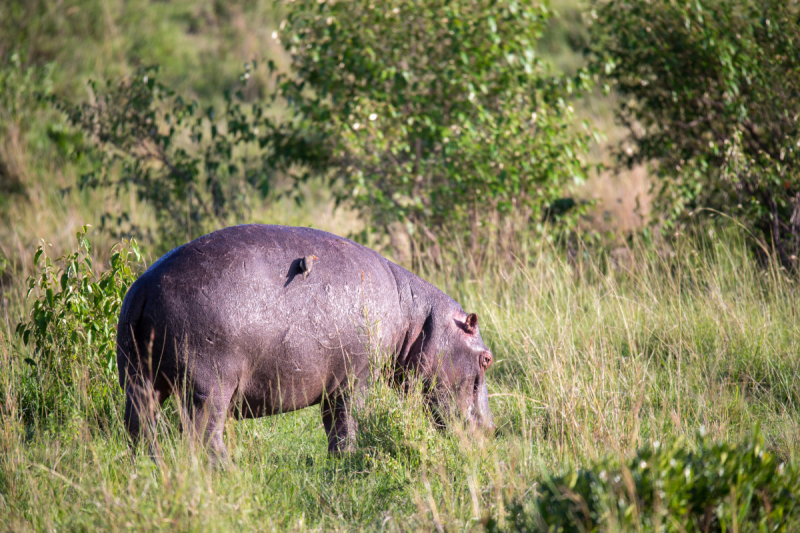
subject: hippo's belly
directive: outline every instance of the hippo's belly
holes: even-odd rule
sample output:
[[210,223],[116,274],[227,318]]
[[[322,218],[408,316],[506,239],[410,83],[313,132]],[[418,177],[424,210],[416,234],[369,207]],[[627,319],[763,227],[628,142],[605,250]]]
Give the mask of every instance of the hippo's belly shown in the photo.
[[[238,380],[238,394],[233,401],[242,405],[237,413],[246,417],[267,415],[295,410],[319,403],[326,393],[332,393],[347,385],[349,376],[361,376],[369,366],[370,343],[377,343],[385,352],[390,344],[377,336],[370,337],[363,312],[364,306],[377,310],[376,302],[366,302],[347,292],[347,286],[319,291],[312,285],[310,276],[306,281],[309,285],[278,298],[259,322],[248,322],[245,333],[237,336],[243,365]],[[314,297],[306,298],[304,293],[311,293]],[[343,299],[352,303],[346,305]]]

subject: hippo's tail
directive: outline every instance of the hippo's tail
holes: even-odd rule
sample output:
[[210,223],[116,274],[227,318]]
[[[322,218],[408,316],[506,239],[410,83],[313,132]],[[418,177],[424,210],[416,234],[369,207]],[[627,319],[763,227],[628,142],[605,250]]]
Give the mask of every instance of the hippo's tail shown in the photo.
[[142,290],[141,278],[132,284],[123,301],[117,328],[117,361],[120,387],[124,389],[129,376],[134,376],[140,374],[140,355],[136,335],[147,299],[146,291]]

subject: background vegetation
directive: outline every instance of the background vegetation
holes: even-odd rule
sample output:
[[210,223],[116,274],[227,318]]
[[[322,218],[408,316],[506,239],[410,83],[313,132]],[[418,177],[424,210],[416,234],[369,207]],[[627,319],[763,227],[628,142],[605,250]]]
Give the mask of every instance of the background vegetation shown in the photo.
[[[800,421],[796,253],[797,36],[798,3],[709,0],[682,5],[667,0],[542,4],[485,1],[413,2],[196,2],[11,0],[0,5],[0,298],[0,522],[7,530],[104,529],[255,530],[790,531],[797,527]],[[489,375],[491,406],[500,430],[494,439],[434,430],[417,390],[401,395],[379,382],[359,416],[359,451],[342,458],[329,457],[316,409],[228,425],[226,437],[236,468],[215,472],[197,446],[179,433],[179,405],[168,402],[158,426],[166,464],[160,469],[140,453],[130,462],[112,348],[119,305],[130,283],[165,250],[216,228],[241,221],[309,225],[358,239],[408,266],[480,315],[485,339],[497,360]],[[651,211],[647,183],[655,184]]]
[[798,203],[797,159],[800,146],[797,97],[800,91],[797,45],[800,29],[797,20],[798,2],[772,1],[717,1],[682,5],[667,1],[641,2],[596,2],[592,30],[595,71],[604,71],[622,100],[617,116],[630,133],[620,155],[630,164],[651,161],[657,164],[659,213],[664,213],[668,226],[683,223],[698,208],[714,208],[740,219],[777,253],[783,267],[794,271],[800,244],[800,207]]

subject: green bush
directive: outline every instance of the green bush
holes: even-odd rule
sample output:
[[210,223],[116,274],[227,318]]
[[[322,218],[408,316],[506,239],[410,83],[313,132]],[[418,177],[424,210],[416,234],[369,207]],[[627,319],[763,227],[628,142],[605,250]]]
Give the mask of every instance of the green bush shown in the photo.
[[39,275],[28,278],[28,297],[35,292],[36,296],[27,319],[17,325],[16,332],[32,354],[23,361],[30,367],[29,394],[22,398],[22,410],[27,417],[46,416],[59,411],[65,396],[74,393],[76,384],[84,387],[89,399],[104,407],[110,407],[113,402],[112,394],[117,391],[116,346],[116,327],[122,302],[128,289],[136,278],[142,264],[142,255],[135,240],[113,246],[109,270],[100,273],[90,258],[91,244],[86,235],[87,225],[77,234],[78,250],[68,255],[53,259],[46,255],[47,244],[40,245],[34,256],[34,263],[39,269]]
[[281,78],[280,93],[291,104],[295,120],[282,131],[306,130],[306,141],[323,147],[311,154],[299,153],[301,162],[327,166],[338,181],[338,201],[350,202],[378,228],[405,227],[416,245],[434,245],[445,234],[475,238],[481,225],[509,232],[538,225],[547,206],[585,176],[585,165],[581,158],[590,137],[589,129],[572,128],[573,109],[568,100],[589,84],[582,74],[575,79],[556,77],[536,53],[537,43],[551,14],[544,3],[479,0],[437,0],[420,5],[412,0],[331,2],[300,0],[291,3],[286,22],[278,36],[292,57],[292,72]]
[[703,0],[683,3],[672,0],[634,0],[620,1],[594,0],[591,5],[594,69],[606,74],[610,87],[622,97],[617,117],[630,133],[621,146],[620,157],[629,164],[655,161],[658,175],[657,218],[664,218],[668,226],[684,223],[697,208],[709,207],[742,220],[749,229],[766,241],[762,251],[774,247],[783,266],[795,270],[800,249],[800,130],[797,101],[800,90],[800,7],[796,1],[776,0]]
[[40,96],[48,94],[52,91],[52,76],[53,64],[47,64],[42,67],[25,66],[25,62],[20,54],[16,52],[11,52],[6,56],[0,56],[0,115],[3,119],[0,123],[0,132],[8,135],[7,129],[12,126],[21,127],[25,126],[23,119],[24,114],[27,109],[41,106]]
[[[219,116],[213,105],[202,110],[197,102],[185,99],[157,80],[158,68],[140,68],[134,76],[123,78],[117,82],[91,83],[94,102],[75,105],[55,98],[55,105],[66,114],[70,123],[87,136],[92,147],[92,168],[81,177],[81,188],[110,188],[119,199],[129,189],[155,211],[158,234],[155,240],[164,251],[204,234],[214,227],[240,221],[249,210],[251,193],[259,191],[263,197],[270,192],[272,181],[263,157],[270,150],[264,131],[264,107],[257,102],[244,108],[242,91],[226,91],[224,95],[225,109]],[[130,225],[131,218],[122,201],[119,209],[105,214],[102,221],[118,234],[145,236],[144,229]],[[250,64],[240,80],[243,84],[250,76]],[[259,124],[263,128],[259,139]]]
[[[604,459],[586,469],[571,471],[541,483],[538,497],[513,501],[509,506],[508,531],[605,531],[611,529],[680,532],[739,531],[789,531],[800,515],[800,471],[793,466],[788,466],[764,449],[763,440],[757,436],[739,446],[703,438],[695,451],[690,451],[682,439],[669,446],[654,445],[641,449],[630,460]],[[498,531],[497,522],[491,522],[489,531]]]

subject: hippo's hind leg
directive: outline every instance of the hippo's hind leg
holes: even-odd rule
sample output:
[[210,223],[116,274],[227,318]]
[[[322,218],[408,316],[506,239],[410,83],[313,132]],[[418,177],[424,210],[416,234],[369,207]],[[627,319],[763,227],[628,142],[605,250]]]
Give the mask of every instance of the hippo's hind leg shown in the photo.
[[227,390],[223,387],[214,387],[208,391],[195,387],[188,396],[186,403],[186,407],[193,426],[195,438],[201,438],[203,443],[207,447],[212,463],[222,468],[227,468],[229,464],[229,455],[223,439],[224,427],[234,390]]
[[158,463],[160,459],[160,452],[158,448],[156,436],[157,416],[158,410],[170,395],[171,388],[165,379],[157,379],[153,382],[140,376],[129,376],[125,386],[125,393],[126,399],[124,417],[125,426],[129,434],[133,452],[142,438],[146,442],[150,456]]

